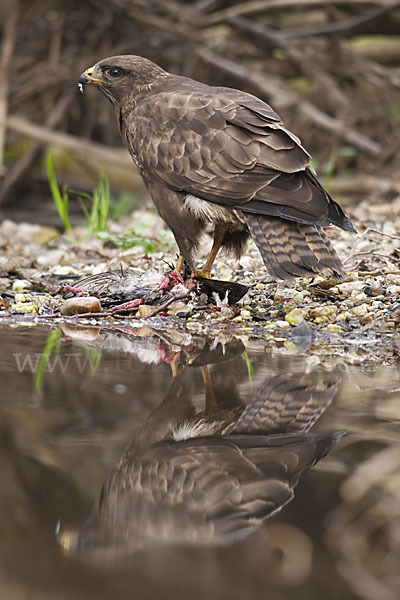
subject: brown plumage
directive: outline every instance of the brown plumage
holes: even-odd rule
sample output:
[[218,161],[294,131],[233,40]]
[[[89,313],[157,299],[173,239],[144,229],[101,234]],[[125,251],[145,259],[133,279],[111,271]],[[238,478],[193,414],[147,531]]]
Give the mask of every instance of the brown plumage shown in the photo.
[[234,89],[209,86],[191,79],[171,74],[146,59],[135,56],[117,56],[102,60],[81,75],[79,84],[95,84],[113,104],[121,134],[161,216],[173,232],[181,254],[195,271],[194,256],[203,229],[210,221],[215,225],[214,248],[205,266],[205,274],[209,273],[218,248],[222,246],[240,256],[250,234],[258,247],[270,276],[279,279],[290,279],[296,276],[311,276],[319,272],[341,274],[344,268],[322,227],[332,224],[354,232],[351,222],[318,181],[310,165],[310,157],[296,136],[285,128],[280,118],[269,105],[252,95]]
[[79,531],[59,531],[59,540],[64,548],[87,560],[112,562],[149,547],[180,545],[227,544],[248,535],[294,498],[294,489],[302,474],[323,458],[342,437],[343,431],[321,434],[308,432],[310,428],[331,402],[338,386],[325,381],[313,382],[311,375],[281,374],[266,380],[247,403],[241,399],[234,380],[220,379],[216,381],[214,403],[210,411],[196,415],[193,401],[192,377],[187,369],[173,381],[163,401],[150,415],[122,456],[118,464],[103,485],[99,504]]

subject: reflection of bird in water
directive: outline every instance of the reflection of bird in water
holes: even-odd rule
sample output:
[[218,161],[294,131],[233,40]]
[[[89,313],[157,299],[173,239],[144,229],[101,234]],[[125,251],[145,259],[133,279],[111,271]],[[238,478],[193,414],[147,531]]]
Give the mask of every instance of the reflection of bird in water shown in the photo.
[[[226,381],[215,393],[204,413],[196,416],[191,399],[191,387],[186,371],[174,380],[163,402],[150,416],[103,486],[99,506],[88,521],[79,531],[71,533],[62,531],[59,535],[62,546],[83,558],[97,560],[112,560],[152,546],[184,544],[218,544],[229,543],[254,531],[268,518],[291,500],[301,474],[321,459],[342,436],[343,431],[322,435],[306,432],[332,400],[337,385],[314,385],[288,379],[285,384],[282,375],[264,383],[245,407],[237,393],[230,402],[219,392],[226,387]],[[235,432],[229,435],[219,435],[230,430]]]

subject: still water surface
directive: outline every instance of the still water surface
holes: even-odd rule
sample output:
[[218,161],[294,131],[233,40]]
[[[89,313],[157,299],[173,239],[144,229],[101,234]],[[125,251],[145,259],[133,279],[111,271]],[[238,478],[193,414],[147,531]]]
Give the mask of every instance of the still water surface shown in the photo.
[[112,331],[63,325],[59,330],[36,326],[0,329],[0,457],[1,463],[0,510],[0,598],[7,600],[146,598],[235,599],[348,599],[356,598],[398,600],[400,596],[400,376],[395,358],[389,366],[364,360],[360,365],[270,349],[268,344],[225,339],[224,343],[186,336],[174,339],[147,329]]

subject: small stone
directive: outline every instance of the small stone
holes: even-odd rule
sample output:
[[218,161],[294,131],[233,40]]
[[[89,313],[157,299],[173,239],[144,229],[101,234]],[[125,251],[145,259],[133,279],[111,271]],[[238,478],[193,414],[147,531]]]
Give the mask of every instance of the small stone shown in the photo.
[[335,332],[339,332],[343,331],[343,327],[337,324],[328,324],[326,328],[330,331]]
[[224,319],[230,319],[234,317],[235,313],[231,308],[227,307],[221,307],[220,312],[220,316]]
[[293,352],[297,352],[297,348],[295,344],[291,341],[290,340],[286,340],[283,345],[288,350]]
[[293,325],[297,325],[302,322],[304,321],[304,312],[297,308],[295,308],[286,314],[285,319],[289,324]]
[[[190,310],[187,305],[184,302],[178,301],[174,303],[173,303],[168,310],[168,314],[174,316],[178,314],[189,314]],[[154,311],[154,306],[153,309]]]
[[339,313],[336,317],[336,321],[340,321],[347,320],[351,318],[351,313],[347,311],[346,311]]
[[400,276],[396,274],[390,274],[390,272],[387,276],[387,280],[392,282],[397,285],[400,285]]
[[241,317],[245,319],[250,319],[252,315],[250,311],[246,309],[242,309],[240,312]]
[[364,304],[361,304],[352,308],[352,312],[354,316],[362,317],[368,314],[369,310],[369,308],[367,304],[363,303]]
[[316,317],[314,321],[315,321],[316,324],[327,323],[329,321],[328,317],[324,316],[318,316],[320,317]]
[[66,300],[60,309],[60,314],[64,316],[78,314],[91,313],[104,312],[97,297],[88,297],[77,297],[71,298]]
[[38,312],[38,307],[35,303],[31,302],[23,302],[19,303],[17,302],[12,306],[12,310],[16,312],[28,314],[37,314]]
[[[53,273],[56,275],[60,275],[64,276],[73,275],[79,274],[79,271],[74,268],[70,266],[64,265],[66,266],[57,266]],[[104,271],[107,269],[105,268],[102,270]]]
[[290,324],[286,321],[280,320],[278,320],[274,322],[275,326],[276,327],[280,329],[286,329],[290,328]]
[[15,279],[12,285],[12,290],[16,292],[22,292],[22,291],[31,287],[31,283],[29,281],[22,279]]
[[310,311],[309,315],[314,318],[323,317],[327,318],[329,317],[331,318],[336,315],[336,308],[331,306],[324,306],[322,305],[315,308]]
[[337,288],[340,292],[345,293],[351,294],[355,291],[357,292],[361,292],[365,285],[365,281],[350,281],[352,282],[347,282],[340,284],[340,283],[336,285]]
[[23,303],[31,299],[31,298],[26,295],[22,293],[18,293],[16,294],[14,299],[16,304]]
[[65,258],[65,251],[57,249],[51,250],[47,249],[44,253],[41,254],[36,258],[36,262],[41,266],[52,266],[59,265]]
[[398,285],[391,285],[387,287],[387,293],[394,294],[400,294],[400,286]]
[[146,305],[142,304],[144,305],[139,305],[138,309],[138,313],[140,317],[146,317],[150,315],[155,309],[155,307],[150,305]]
[[242,256],[240,259],[239,263],[241,266],[243,268],[247,270],[252,267],[253,263],[253,259],[249,256]]
[[293,300],[294,297],[300,293],[295,289],[293,288],[284,288],[280,289],[278,288],[274,296],[274,300],[275,302],[279,302]]

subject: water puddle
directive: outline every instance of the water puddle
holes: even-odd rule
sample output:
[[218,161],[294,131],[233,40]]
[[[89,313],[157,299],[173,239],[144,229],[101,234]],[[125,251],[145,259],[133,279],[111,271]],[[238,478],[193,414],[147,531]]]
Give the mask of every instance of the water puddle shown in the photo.
[[339,353],[301,354],[283,342],[280,347],[268,341],[221,336],[215,339],[178,331],[155,331],[147,327],[113,329],[64,323],[51,327],[26,325],[0,328],[0,438],[1,476],[0,596],[8,599],[171,598],[320,598],[380,598],[397,600],[400,596],[400,380],[394,348],[385,364],[370,360],[344,361]]

